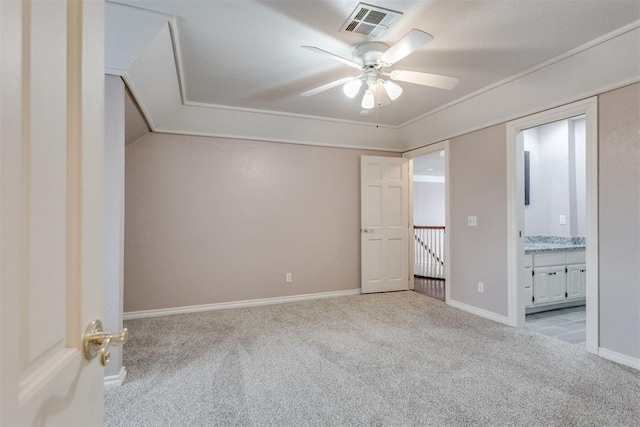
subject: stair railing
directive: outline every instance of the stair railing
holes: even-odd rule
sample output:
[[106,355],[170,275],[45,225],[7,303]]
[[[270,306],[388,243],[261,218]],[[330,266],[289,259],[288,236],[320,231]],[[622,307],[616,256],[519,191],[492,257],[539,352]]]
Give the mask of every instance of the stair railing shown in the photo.
[[439,279],[445,279],[444,270],[445,261],[444,256],[444,242],[445,226],[420,226],[414,225],[414,244],[415,242],[414,274],[418,276]]

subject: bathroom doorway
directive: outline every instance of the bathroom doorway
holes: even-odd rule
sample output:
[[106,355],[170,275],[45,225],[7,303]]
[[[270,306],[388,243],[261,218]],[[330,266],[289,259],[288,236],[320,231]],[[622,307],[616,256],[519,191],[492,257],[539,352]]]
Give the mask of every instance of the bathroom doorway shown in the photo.
[[509,319],[512,326],[526,326],[532,331],[583,346],[590,352],[597,352],[597,264],[597,100],[592,98],[512,122],[507,125],[509,201],[508,229]]
[[520,131],[519,135],[524,141],[524,280],[522,287],[525,294],[525,325],[530,331],[584,347],[586,343],[586,164],[585,114],[541,125]]

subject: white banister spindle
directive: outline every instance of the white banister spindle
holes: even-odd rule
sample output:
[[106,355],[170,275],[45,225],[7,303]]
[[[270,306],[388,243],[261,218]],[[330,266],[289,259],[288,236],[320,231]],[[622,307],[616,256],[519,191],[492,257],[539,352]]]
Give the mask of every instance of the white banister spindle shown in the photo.
[[414,226],[414,241],[415,253],[414,262],[415,266],[414,270],[417,275],[435,278],[444,278],[444,227],[436,226]]

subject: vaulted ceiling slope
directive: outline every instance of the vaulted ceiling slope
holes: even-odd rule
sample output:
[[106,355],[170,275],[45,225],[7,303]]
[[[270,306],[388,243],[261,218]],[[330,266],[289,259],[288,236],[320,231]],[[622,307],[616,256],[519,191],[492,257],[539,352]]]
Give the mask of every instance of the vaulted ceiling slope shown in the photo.
[[[403,13],[379,38],[339,31],[359,2],[350,0],[299,1],[276,0],[192,1],[166,0],[121,0],[106,4],[106,72],[123,76],[153,130],[157,131],[316,144],[402,150],[443,139],[459,133],[567,102],[640,79],[640,0],[519,1],[375,0],[372,4]],[[435,39],[395,64],[403,69],[460,77],[460,83],[452,91],[400,82],[404,93],[391,104],[362,113],[360,98],[348,99],[339,86],[308,98],[299,93],[346,76],[358,75],[357,70],[300,47],[315,46],[350,59],[355,45],[372,40],[393,44],[414,27],[433,35]]]

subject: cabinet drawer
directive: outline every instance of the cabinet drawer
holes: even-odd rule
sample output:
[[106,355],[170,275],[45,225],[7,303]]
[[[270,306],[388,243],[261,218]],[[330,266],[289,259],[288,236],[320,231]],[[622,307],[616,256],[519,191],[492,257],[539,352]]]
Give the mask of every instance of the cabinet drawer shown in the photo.
[[586,252],[583,250],[574,250],[572,251],[567,251],[566,254],[566,263],[569,264],[584,264],[586,261]]
[[565,265],[566,263],[566,252],[559,252],[557,253],[551,253],[533,254],[533,263],[534,267],[544,266]]

